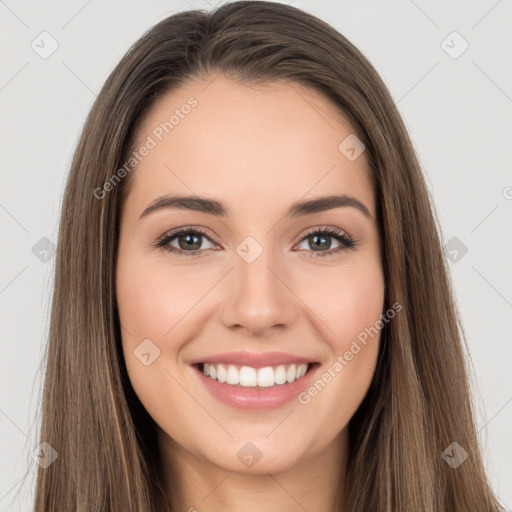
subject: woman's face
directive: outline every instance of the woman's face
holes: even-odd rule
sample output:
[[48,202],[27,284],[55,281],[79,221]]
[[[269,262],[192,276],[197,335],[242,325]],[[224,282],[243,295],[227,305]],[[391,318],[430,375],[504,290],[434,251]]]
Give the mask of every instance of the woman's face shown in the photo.
[[[263,86],[240,85],[222,76],[185,86],[160,98],[146,116],[137,133],[138,162],[122,212],[117,270],[117,297],[126,367],[135,392],[159,427],[163,443],[212,465],[236,472],[271,473],[296,466],[342,445],[348,422],[367,393],[376,365],[380,335],[368,336],[364,344],[360,334],[377,323],[384,308],[384,288],[374,196],[368,176],[365,154],[353,139],[351,127],[328,101],[306,86],[279,82]],[[345,196],[352,199],[313,203],[309,202],[332,196]],[[191,199],[170,202],[182,195]]]

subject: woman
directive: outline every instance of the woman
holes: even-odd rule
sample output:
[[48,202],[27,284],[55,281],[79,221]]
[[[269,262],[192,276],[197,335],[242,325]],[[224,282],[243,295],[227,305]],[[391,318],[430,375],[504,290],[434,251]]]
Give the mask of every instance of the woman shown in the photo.
[[428,191],[406,130],[383,82],[363,55],[332,27],[298,9],[273,2],[228,3],[212,13],[193,11],[172,15],[155,26],[132,47],[107,80],[90,113],[75,154],[66,188],[58,244],[41,436],[59,455],[51,465],[39,468],[35,510],[134,511],[216,510],[403,511],[501,511],[484,474],[471,407],[459,325]]

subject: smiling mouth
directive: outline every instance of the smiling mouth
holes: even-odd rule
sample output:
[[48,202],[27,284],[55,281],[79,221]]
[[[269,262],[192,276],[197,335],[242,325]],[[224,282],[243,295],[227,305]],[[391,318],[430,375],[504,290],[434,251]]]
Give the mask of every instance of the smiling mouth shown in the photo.
[[272,389],[287,385],[303,378],[306,374],[320,364],[316,362],[300,364],[285,364],[256,368],[249,366],[245,366],[229,364],[198,363],[193,365],[197,371],[201,372],[204,376],[220,383],[237,388],[248,389]]

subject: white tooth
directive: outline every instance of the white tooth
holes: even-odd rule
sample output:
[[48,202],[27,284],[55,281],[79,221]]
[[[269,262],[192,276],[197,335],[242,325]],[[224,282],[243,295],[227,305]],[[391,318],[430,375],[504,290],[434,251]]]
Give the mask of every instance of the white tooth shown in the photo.
[[286,373],[285,369],[283,365],[279,365],[275,371],[275,377],[274,375],[275,384],[283,384],[287,381],[286,377]]
[[239,372],[235,366],[234,365],[230,365],[228,366],[227,375],[227,384],[231,384],[235,385],[239,383],[240,379]]
[[286,374],[287,380],[289,383],[293,382],[296,378],[296,368],[295,364],[292,364],[288,369]]
[[235,365],[217,364],[203,363],[203,374],[221,383],[226,383],[232,385],[240,385],[244,387],[271,387],[275,385],[281,385],[287,382],[291,383],[305,375],[307,371],[308,365],[304,364],[299,365],[291,364],[286,371],[284,364],[276,367],[269,366],[258,369],[246,366],[242,366],[239,371]]
[[217,366],[217,378],[218,382],[223,383],[225,383],[227,380],[227,372],[224,366],[220,364],[218,365]]
[[274,371],[272,367],[265,367],[259,369],[257,373],[257,385],[261,387],[269,387],[274,385]]
[[257,384],[257,376],[256,371],[253,367],[242,366],[239,373],[240,385],[245,387],[256,386]]

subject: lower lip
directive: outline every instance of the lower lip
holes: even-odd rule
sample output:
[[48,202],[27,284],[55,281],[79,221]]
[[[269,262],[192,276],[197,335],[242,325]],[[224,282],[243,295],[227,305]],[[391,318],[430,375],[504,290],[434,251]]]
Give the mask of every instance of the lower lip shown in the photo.
[[233,386],[225,383],[221,383],[205,375],[198,367],[194,367],[194,370],[210,392],[215,397],[221,401],[233,407],[246,410],[262,410],[278,408],[286,404],[295,398],[308,387],[319,365],[315,365],[309,369],[305,375],[296,381],[269,388],[245,388]]

